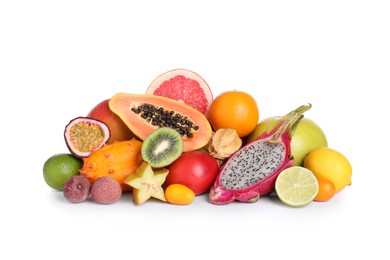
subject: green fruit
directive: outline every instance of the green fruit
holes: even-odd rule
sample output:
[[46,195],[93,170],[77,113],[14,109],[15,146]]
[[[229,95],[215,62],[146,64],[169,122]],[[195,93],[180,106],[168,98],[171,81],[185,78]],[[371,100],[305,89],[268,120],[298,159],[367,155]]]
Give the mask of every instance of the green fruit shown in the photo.
[[[327,139],[324,133],[320,127],[316,123],[311,120],[307,118],[303,118],[298,124],[292,136],[291,146],[292,154],[294,157],[294,166],[303,166],[303,161],[307,154],[313,150],[320,147],[327,147]],[[248,137],[248,142],[254,140],[265,132],[270,133],[279,123],[282,117],[270,117],[261,121],[252,132]]]
[[171,128],[167,127],[162,127],[153,131],[150,135],[145,138],[142,145],[141,152],[143,160],[149,163],[153,167],[158,168],[166,166],[170,164],[178,158],[182,154],[184,147],[184,142],[182,136],[175,130]]
[[303,167],[299,166],[293,166],[282,171],[278,176],[276,180],[275,186],[275,190],[280,200],[288,206],[297,207],[305,206],[306,205],[313,201],[317,194],[319,189],[318,182],[314,174],[309,170]]
[[43,175],[46,182],[51,188],[61,191],[64,189],[64,185],[67,180],[71,177],[79,174],[79,171],[84,163],[81,159],[77,158],[71,154],[56,154],[51,157],[44,163],[43,170]]

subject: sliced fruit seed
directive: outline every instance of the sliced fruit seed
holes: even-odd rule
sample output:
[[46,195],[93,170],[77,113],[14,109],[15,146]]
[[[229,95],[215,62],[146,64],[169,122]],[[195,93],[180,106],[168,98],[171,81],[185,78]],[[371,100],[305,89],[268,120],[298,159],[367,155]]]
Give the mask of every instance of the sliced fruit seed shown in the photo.
[[146,121],[150,123],[154,126],[165,127],[169,127],[174,129],[179,132],[181,136],[187,136],[187,138],[191,138],[194,136],[191,130],[199,130],[199,126],[194,125],[192,121],[188,119],[188,117],[180,115],[180,114],[173,111],[164,110],[164,107],[156,107],[150,104],[145,103],[137,107],[130,108],[134,113],[139,114],[141,118],[145,119]]
[[101,128],[97,125],[96,125],[89,123],[81,122],[79,123],[74,125],[71,129],[71,133],[72,139],[79,150],[83,152],[92,150],[96,147],[103,141],[104,137]]
[[166,166],[170,164],[174,161],[182,154],[184,146],[184,142],[182,136],[175,130],[171,128],[167,127],[160,127],[152,132],[144,141],[142,145],[141,151],[143,160],[149,163],[153,167],[159,168]]

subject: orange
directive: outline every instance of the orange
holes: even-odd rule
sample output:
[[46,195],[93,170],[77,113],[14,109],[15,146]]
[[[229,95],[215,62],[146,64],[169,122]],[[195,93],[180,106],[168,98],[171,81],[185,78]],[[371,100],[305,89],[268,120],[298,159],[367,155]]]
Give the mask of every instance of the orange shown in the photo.
[[259,118],[259,112],[257,104],[254,98],[249,94],[245,92],[239,91],[228,91],[222,93],[215,98],[211,105],[210,110],[210,121],[212,126],[215,131],[222,128],[231,128],[235,129],[240,137],[244,137],[250,134],[254,129],[257,125]]
[[318,178],[317,181],[318,181],[319,189],[317,196],[313,199],[316,201],[323,202],[327,201],[333,197],[335,195],[336,191],[335,185],[330,181],[326,179],[320,178]]

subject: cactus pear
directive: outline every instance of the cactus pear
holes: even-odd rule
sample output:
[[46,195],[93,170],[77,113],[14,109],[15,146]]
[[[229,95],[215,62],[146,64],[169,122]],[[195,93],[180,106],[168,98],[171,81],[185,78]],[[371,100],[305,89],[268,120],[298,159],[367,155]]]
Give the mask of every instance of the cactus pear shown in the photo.
[[110,177],[116,180],[120,183],[123,190],[129,190],[129,186],[123,184],[123,180],[132,173],[141,165],[142,161],[141,150],[142,142],[134,138],[130,140],[117,142],[106,145],[95,151],[88,157],[83,159],[84,163],[80,173],[84,175],[93,183],[95,182],[97,178],[104,176]]

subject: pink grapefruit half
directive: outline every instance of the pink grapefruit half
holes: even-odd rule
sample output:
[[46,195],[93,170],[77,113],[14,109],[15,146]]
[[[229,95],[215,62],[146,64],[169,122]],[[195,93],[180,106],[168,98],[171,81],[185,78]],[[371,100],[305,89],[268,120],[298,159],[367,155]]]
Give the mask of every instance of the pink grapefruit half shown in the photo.
[[150,94],[167,97],[184,103],[196,109],[208,117],[209,109],[213,99],[212,93],[207,83],[201,76],[194,72],[186,69],[175,69],[166,72],[160,75],[152,81],[147,90],[146,94]]

